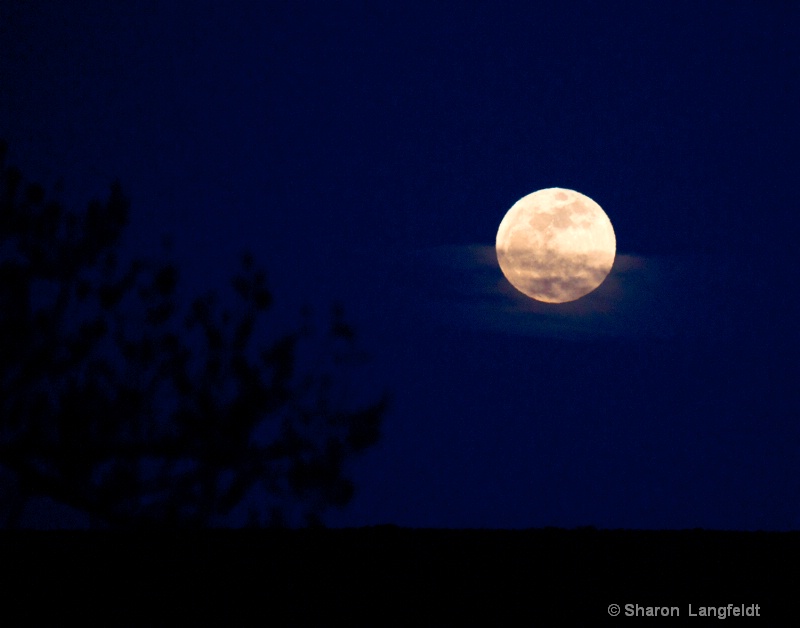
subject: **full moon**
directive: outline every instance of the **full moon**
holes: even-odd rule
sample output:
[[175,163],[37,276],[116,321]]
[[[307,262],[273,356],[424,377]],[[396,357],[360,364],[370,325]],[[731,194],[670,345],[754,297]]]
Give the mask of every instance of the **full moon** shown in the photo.
[[598,204],[590,198],[573,190],[558,188],[549,188],[534,192],[520,199],[507,212],[499,226],[496,238],[496,251],[499,265],[506,278],[519,291],[536,300],[549,303],[562,303],[577,300],[597,288],[610,272],[615,258],[616,242],[614,231],[609,218]]

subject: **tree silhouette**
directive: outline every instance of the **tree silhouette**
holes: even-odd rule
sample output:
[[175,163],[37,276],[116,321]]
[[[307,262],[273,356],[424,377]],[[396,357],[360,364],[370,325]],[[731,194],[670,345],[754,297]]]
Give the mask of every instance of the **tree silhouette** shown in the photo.
[[298,363],[304,346],[313,346],[313,326],[306,324],[260,349],[253,346],[254,331],[272,304],[264,274],[247,254],[231,283],[240,303],[236,312],[222,311],[213,292],[193,300],[183,318],[178,316],[178,272],[174,264],[135,260],[123,268],[116,252],[128,218],[129,204],[116,182],[106,203],[92,202],[83,213],[67,212],[58,201],[47,199],[42,185],[25,183],[19,170],[6,164],[6,144],[0,142],[0,464],[16,473],[19,499],[7,518],[13,525],[26,498],[45,495],[114,526],[214,526],[236,510],[249,507],[251,524],[283,524],[299,513],[307,524],[319,523],[326,509],[349,503],[354,486],[346,476],[346,461],[376,442],[387,401],[385,393],[375,402],[353,409],[342,396],[337,380],[347,361],[358,358],[354,333],[336,307],[319,348],[327,366],[319,358],[310,372],[303,372]]

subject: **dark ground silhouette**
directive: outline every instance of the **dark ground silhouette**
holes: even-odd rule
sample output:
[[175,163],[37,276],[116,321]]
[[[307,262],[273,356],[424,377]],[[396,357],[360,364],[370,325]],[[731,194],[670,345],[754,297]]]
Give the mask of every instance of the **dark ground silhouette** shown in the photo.
[[[23,609],[23,624],[59,624],[96,619],[107,625],[334,625],[533,625],[556,626],[635,625],[658,622],[682,625],[701,607],[758,607],[758,617],[729,617],[734,621],[768,625],[792,625],[796,596],[795,567],[800,556],[799,534],[758,532],[565,530],[417,530],[382,526],[358,529],[278,530],[229,530],[163,533],[5,531],[0,536],[0,551],[5,571],[14,575],[3,605]],[[679,608],[679,619],[625,615],[627,607]],[[612,603],[620,605],[620,616],[609,615]]]

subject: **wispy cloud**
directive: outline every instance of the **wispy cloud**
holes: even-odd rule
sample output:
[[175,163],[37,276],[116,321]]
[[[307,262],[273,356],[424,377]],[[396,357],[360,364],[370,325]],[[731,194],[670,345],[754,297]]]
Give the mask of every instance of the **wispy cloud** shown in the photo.
[[727,291],[726,278],[730,276],[724,265],[712,259],[691,257],[650,257],[618,253],[610,274],[597,289],[576,301],[560,304],[541,303],[522,294],[509,284],[499,267],[493,246],[485,245],[440,246],[418,252],[409,258],[409,269],[417,294],[416,299],[425,314],[445,323],[514,334],[551,336],[578,340],[594,337],[701,338],[708,339],[719,338],[731,332],[721,319],[716,299]]

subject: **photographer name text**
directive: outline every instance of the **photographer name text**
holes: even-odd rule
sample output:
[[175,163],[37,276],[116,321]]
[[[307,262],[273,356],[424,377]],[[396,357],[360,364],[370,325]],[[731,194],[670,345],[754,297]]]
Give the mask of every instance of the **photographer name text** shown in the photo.
[[[725,619],[731,617],[760,617],[760,604],[733,604],[708,606],[688,604],[688,611],[685,616],[692,617],[715,617],[719,619]],[[616,604],[611,604],[608,608],[609,614],[613,616],[640,617],[677,617],[683,615],[679,606],[648,606],[631,603],[627,603],[621,608]]]

